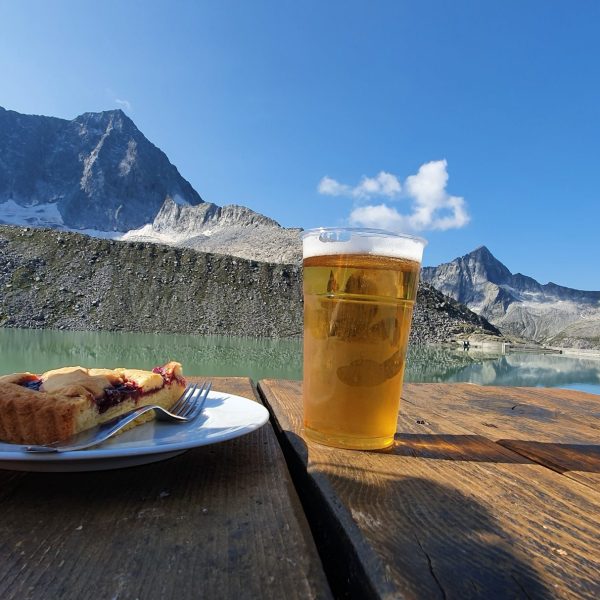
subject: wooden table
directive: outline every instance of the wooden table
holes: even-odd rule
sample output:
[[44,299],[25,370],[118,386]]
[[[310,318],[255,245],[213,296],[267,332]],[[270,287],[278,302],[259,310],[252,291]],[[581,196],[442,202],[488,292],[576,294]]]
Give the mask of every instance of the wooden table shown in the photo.
[[366,598],[600,598],[600,397],[579,392],[534,388],[497,388],[463,384],[406,384],[394,447],[386,451],[360,452],[329,448],[305,440],[302,430],[301,382],[266,380],[259,382],[259,390],[272,415],[272,419],[306,513],[334,594],[341,597]]
[[[268,424],[256,432],[229,442],[199,448],[161,463],[119,470],[87,473],[28,473],[0,471],[0,599],[97,599],[300,598],[330,598],[329,587],[304,514],[272,428]],[[214,379],[214,388],[255,399],[250,380],[241,378]]]
[[[426,384],[406,385],[395,446],[383,452],[358,452],[329,448],[305,441],[302,430],[300,382],[265,380],[257,388],[272,414],[272,423],[249,435],[223,443],[199,448],[160,463],[127,469],[87,473],[28,473],[0,471],[0,599],[258,598],[594,598],[600,597],[600,445],[600,399],[593,395],[557,390]],[[215,378],[215,389],[256,399],[250,380],[242,378]]]

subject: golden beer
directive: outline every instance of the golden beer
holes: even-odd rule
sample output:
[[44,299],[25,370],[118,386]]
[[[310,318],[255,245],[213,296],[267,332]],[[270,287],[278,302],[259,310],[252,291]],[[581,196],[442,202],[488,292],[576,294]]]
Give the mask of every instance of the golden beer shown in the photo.
[[399,257],[349,253],[309,256],[304,259],[304,422],[306,437],[325,444],[348,448],[367,449],[382,448],[392,444],[396,430],[408,339],[420,270],[420,261]]

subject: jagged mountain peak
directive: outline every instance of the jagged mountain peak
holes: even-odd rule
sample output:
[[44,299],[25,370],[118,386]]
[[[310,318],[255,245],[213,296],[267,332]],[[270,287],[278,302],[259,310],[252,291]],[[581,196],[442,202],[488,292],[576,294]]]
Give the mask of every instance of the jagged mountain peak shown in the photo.
[[[35,115],[26,115],[3,109],[0,114],[0,191],[0,222],[44,225],[63,226],[73,229],[91,229],[103,231],[126,231],[138,228],[153,221],[168,195],[184,204],[197,205],[204,201],[180,174],[164,153],[147,139],[130,118],[120,109],[84,113],[71,120]],[[27,215],[27,207],[41,207],[35,214]],[[52,216],[46,224],[39,215]]]
[[101,111],[89,111],[81,114],[75,119],[86,118],[95,118],[114,117],[125,118],[131,121],[124,111],[118,108]]
[[76,123],[88,125],[92,124],[97,126],[106,127],[110,125],[120,130],[127,129],[132,131],[139,132],[139,130],[131,118],[126,115],[121,109],[112,109],[112,110],[93,112],[87,112],[77,116],[72,121]]
[[59,120],[68,122],[72,120],[72,121],[89,119],[93,119],[97,120],[110,118],[111,116],[114,117],[124,118],[132,122],[131,120],[122,109],[118,108],[101,111],[88,111],[80,114],[72,119],[68,119],[46,115],[23,113],[1,106],[0,107],[0,112],[10,113],[24,117],[41,117],[47,119]]
[[[459,258],[462,259],[473,259],[478,260],[484,262],[489,262],[502,264],[492,253],[487,246],[481,245]],[[458,258],[453,260],[459,260]]]
[[478,261],[484,263],[497,263],[502,264],[492,253],[486,245],[481,245],[461,256],[455,258],[447,263],[442,264],[448,264],[455,263],[461,261],[465,262],[470,261]]
[[512,275],[509,269],[500,261],[496,258],[486,246],[480,246],[462,257],[450,262],[459,262],[464,269],[469,272],[475,277],[484,277],[493,282],[499,284],[506,282]]
[[487,255],[493,257],[493,256],[490,250],[484,245],[480,245],[466,255],[464,256],[475,255]]
[[164,232],[170,231],[179,235],[186,232],[190,235],[198,235],[207,226],[223,228],[232,226],[245,227],[254,227],[259,226],[281,228],[279,224],[274,220],[243,206],[234,204],[221,207],[215,204],[208,202],[193,206],[168,195],[152,225],[153,230]]
[[559,334],[563,328],[582,319],[587,319],[600,314],[600,292],[575,290],[551,283],[543,285],[531,277],[520,273],[513,274],[485,247],[480,247],[469,253],[437,267],[423,268],[423,280],[430,283],[437,289],[461,302],[499,327],[504,331],[539,341],[548,340]]

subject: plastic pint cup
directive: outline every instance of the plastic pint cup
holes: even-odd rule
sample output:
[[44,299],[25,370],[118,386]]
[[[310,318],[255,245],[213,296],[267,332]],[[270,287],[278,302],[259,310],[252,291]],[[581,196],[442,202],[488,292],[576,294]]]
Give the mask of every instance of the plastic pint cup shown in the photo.
[[310,439],[327,445],[356,449],[384,448],[394,443],[408,341],[425,239],[368,229],[323,228],[305,232],[303,236],[304,320],[304,360],[303,395],[305,435]]

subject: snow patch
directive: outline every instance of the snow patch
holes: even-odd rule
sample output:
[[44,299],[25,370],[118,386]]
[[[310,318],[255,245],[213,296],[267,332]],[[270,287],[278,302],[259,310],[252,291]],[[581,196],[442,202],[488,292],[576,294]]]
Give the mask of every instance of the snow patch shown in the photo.
[[97,238],[118,240],[125,239],[126,232],[114,231],[102,231],[94,229],[78,229],[65,226],[57,204],[51,202],[28,206],[22,206],[18,204],[11,199],[4,202],[0,202],[0,224],[16,226],[47,227],[86,235]]
[[10,199],[0,204],[0,223],[8,225],[17,225],[21,226],[26,225],[48,227],[55,227],[64,225],[62,217],[58,208],[57,203],[45,203],[29,206],[22,206]]
[[118,234],[118,237],[111,238],[114,239],[124,241],[140,241],[167,244],[168,245],[176,245],[186,241],[190,236],[187,234],[179,234],[170,232],[164,233],[156,231],[151,224],[146,224],[140,228],[131,230]]

